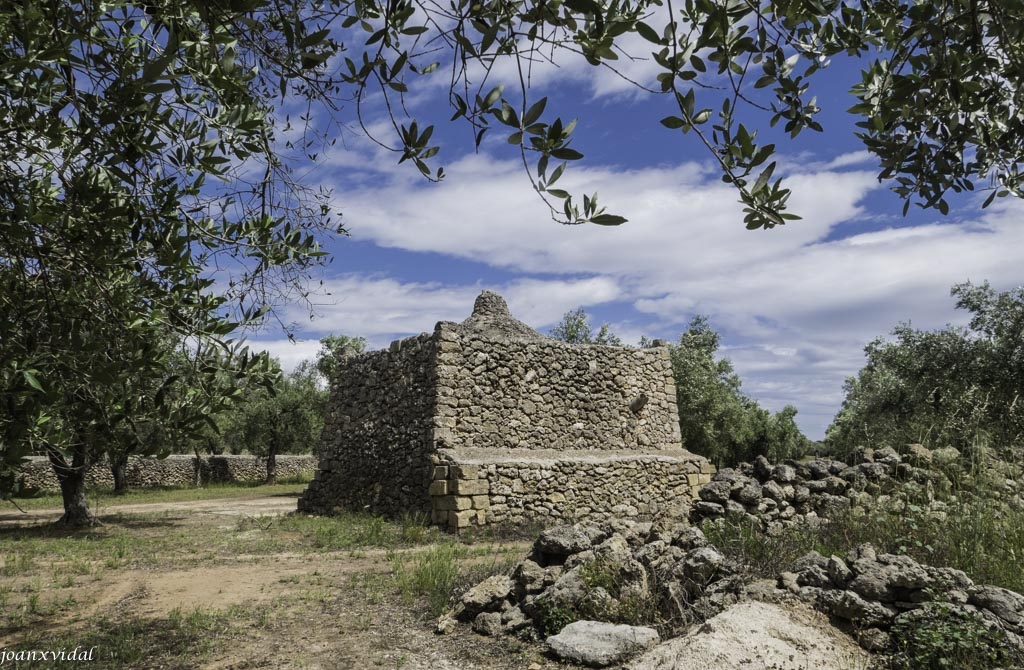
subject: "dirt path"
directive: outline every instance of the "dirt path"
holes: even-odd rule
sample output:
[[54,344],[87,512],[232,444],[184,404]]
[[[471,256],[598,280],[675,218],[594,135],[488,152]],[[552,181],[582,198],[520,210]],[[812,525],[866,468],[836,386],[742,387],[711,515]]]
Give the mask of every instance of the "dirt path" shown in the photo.
[[[130,514],[144,514],[166,512],[187,512],[204,515],[235,517],[244,516],[261,516],[287,514],[296,510],[298,494],[277,494],[277,495],[248,498],[232,498],[192,501],[156,503],[101,505],[93,507],[93,511],[101,520],[105,517]],[[20,512],[8,504],[0,509],[0,528],[11,525],[45,523],[57,521],[64,511],[57,508]]]
[[[9,580],[7,608],[21,609],[36,589],[40,603],[69,599],[75,606],[32,621],[31,625],[5,629],[0,618],[0,648],[28,642],[36,646],[58,641],[112,647],[111,629],[141,627],[139,644],[155,659],[115,667],[220,670],[250,670],[258,668],[321,670],[373,669],[416,670],[521,670],[565,667],[544,657],[540,645],[477,636],[464,627],[452,635],[438,636],[424,602],[401,599],[394,574],[398,563],[411,567],[437,545],[328,551],[311,548],[309,543],[290,543],[284,530],[276,534],[280,547],[250,551],[245,542],[276,532],[276,526],[256,519],[294,512],[297,494],[246,498],[105,506],[94,510],[105,524],[99,533],[129,536],[138,548],[176,536],[197,546],[153,560],[135,561],[130,554],[110,564],[105,554],[92,556],[72,585],[56,586],[51,580],[75,558],[65,554],[41,555],[37,549],[26,572]],[[467,547],[462,566],[487,565],[501,550],[511,555],[525,555],[528,544],[520,542]],[[0,532],[47,524],[60,517],[60,509],[0,514]],[[210,642],[206,652],[195,642],[183,649],[166,630],[190,625],[195,612],[197,622],[210,615],[218,621],[200,636]],[[100,662],[89,667],[108,667]]]

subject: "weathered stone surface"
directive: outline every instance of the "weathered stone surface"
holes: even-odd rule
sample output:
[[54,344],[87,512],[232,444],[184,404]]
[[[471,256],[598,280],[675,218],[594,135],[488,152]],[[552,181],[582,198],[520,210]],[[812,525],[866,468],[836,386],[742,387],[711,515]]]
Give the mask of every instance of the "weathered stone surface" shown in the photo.
[[762,487],[755,481],[749,480],[735,495],[736,501],[744,505],[756,505],[762,498]]
[[[134,489],[161,487],[192,487],[198,482],[202,484],[227,482],[260,483],[266,480],[266,459],[259,457],[240,455],[226,455],[204,456],[198,462],[194,456],[173,454],[163,459],[130,456],[125,473],[128,486]],[[48,458],[32,456],[18,467],[15,475],[20,491],[31,494],[60,492],[59,485]],[[317,458],[310,455],[278,455],[276,461],[278,479],[311,474],[317,470]],[[111,488],[114,484],[110,466],[102,460],[88,470],[86,476],[87,486]]]
[[556,635],[549,637],[546,641],[553,653],[561,659],[593,667],[604,667],[620,663],[660,642],[657,632],[653,628],[631,626],[592,621],[577,621],[566,626]]
[[483,635],[491,636],[500,634],[503,630],[502,613],[498,612],[480,612],[474,619],[472,625],[472,629],[476,632]]
[[[320,469],[298,504],[302,512],[330,513],[339,507],[392,515],[421,511],[457,529],[489,523],[555,522],[686,513],[698,487],[710,481],[711,463],[682,449],[670,355],[666,347],[639,349],[563,343],[543,336],[510,315],[502,297],[486,291],[478,297],[472,315],[461,323],[439,322],[433,332],[397,341],[388,349],[344,358],[331,382],[331,398],[325,422]],[[642,406],[629,400],[646,397]]]
[[731,606],[685,636],[668,641],[652,649],[627,665],[628,670],[726,670],[750,668],[771,668],[775,670],[843,670],[866,667],[867,655],[847,636],[832,628],[824,617],[804,606],[782,606],[761,602],[744,602]]
[[732,491],[730,482],[721,480],[717,480],[709,483],[700,490],[700,496],[702,500],[713,503],[723,504],[729,500]]
[[849,589],[868,599],[890,603],[903,600],[906,592],[927,587],[933,583],[925,569],[908,556],[883,554],[875,561],[860,561],[855,564],[858,574],[848,584]]
[[852,591],[847,591],[820,589],[816,594],[819,607],[829,614],[846,620],[863,627],[882,626],[888,627],[897,613],[894,608],[888,607],[879,602],[868,600]]
[[508,601],[512,594],[514,584],[513,579],[506,575],[497,575],[487,578],[462,595],[461,602],[467,612],[472,615],[482,612],[499,610],[504,602]]
[[1024,631],[1024,595],[1002,588],[994,586],[975,586],[968,589],[968,601],[971,605],[989,610],[1003,621],[1010,625],[1015,631],[1020,632]]
[[591,548],[595,539],[601,536],[597,529],[588,526],[570,525],[561,525],[544,530],[536,541],[534,547],[536,551],[547,556],[562,557],[568,556]]
[[797,474],[796,470],[793,466],[786,464],[779,464],[774,467],[771,475],[773,480],[782,483],[790,483],[797,480]]

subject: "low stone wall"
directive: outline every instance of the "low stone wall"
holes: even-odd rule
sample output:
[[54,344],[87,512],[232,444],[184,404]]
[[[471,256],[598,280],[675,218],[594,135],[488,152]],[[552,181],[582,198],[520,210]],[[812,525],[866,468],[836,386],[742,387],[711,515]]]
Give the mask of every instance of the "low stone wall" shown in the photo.
[[439,451],[430,488],[433,521],[454,530],[493,523],[516,524],[531,521],[550,523],[585,520],[598,521],[613,517],[648,518],[664,514],[685,515],[700,488],[711,480],[715,468],[707,460],[684,450],[638,453],[630,451],[531,451],[527,457],[522,450],[513,451],[460,449]]
[[[196,483],[196,457],[187,455],[172,455],[163,459],[131,457],[125,472],[130,488],[171,487],[189,487]],[[199,480],[202,484],[217,482],[257,483],[266,480],[266,458],[239,455],[204,456],[199,462]],[[59,486],[51,465],[46,457],[31,457],[21,466],[18,478],[21,490],[28,493],[51,493],[59,491]],[[318,459],[312,455],[282,455],[277,457],[277,478],[283,479],[315,473]],[[96,488],[113,488],[113,477],[109,467],[104,462],[91,468],[87,474],[88,486]]]

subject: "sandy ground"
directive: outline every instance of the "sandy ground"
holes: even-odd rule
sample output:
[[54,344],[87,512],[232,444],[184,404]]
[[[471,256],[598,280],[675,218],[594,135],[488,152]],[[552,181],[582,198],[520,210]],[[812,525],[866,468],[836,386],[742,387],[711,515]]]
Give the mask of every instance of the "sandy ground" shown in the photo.
[[[422,603],[404,603],[397,595],[390,577],[389,551],[380,548],[333,552],[282,552],[207,558],[183,569],[102,569],[102,578],[77,584],[69,591],[79,606],[34,625],[32,634],[45,641],[49,632],[65,635],[98,619],[117,620],[129,615],[159,622],[175,611],[244,609],[246,614],[230,617],[240,623],[201,660],[189,659],[189,650],[183,648],[178,655],[143,667],[247,670],[257,668],[332,670],[387,668],[407,670],[517,670],[566,667],[543,656],[543,646],[506,639],[481,638],[465,628],[445,637],[434,634],[434,620]],[[296,510],[296,496],[276,496],[256,498],[105,506],[93,511],[110,526],[134,514],[160,514],[161,524],[137,532],[154,533],[171,526],[245,534],[239,531],[239,520],[249,517],[257,524]],[[32,511],[28,514],[6,510],[0,517],[0,530],[47,524],[60,518],[59,510]],[[0,627],[0,649],[24,641],[26,630],[11,632]],[[19,592],[27,578],[11,580]],[[401,552],[425,551],[425,547],[412,547]],[[527,544],[515,545],[525,554]]]

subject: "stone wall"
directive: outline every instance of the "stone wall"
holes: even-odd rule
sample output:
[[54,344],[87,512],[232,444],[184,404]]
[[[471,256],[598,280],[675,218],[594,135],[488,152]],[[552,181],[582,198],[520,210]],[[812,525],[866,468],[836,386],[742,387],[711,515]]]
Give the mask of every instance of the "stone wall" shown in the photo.
[[707,461],[681,449],[675,390],[668,347],[644,349],[567,344],[545,337],[510,316],[502,297],[485,291],[478,297],[472,315],[461,323],[439,322],[433,332],[394,342],[388,350],[349,356],[339,363],[325,422],[319,471],[298,503],[300,512],[331,513],[338,509],[368,510],[389,515],[427,511],[435,522],[456,529],[491,523],[651,515],[670,509],[685,509],[697,486],[708,482],[713,469]]
[[[640,349],[594,345],[572,345],[546,338],[506,341],[500,347],[475,330],[442,321],[435,335],[439,342],[437,391],[438,445],[462,448],[565,449],[678,449],[681,441],[668,347]],[[632,409],[640,403],[644,403],[639,412]]]
[[430,489],[433,521],[457,529],[489,523],[518,524],[528,521],[555,522],[588,520],[597,521],[615,517],[653,517],[667,514],[685,517],[697,492],[711,480],[714,468],[707,460],[679,450],[662,454],[613,451],[585,452],[531,451],[528,455],[504,456],[486,451],[459,451],[441,450]]
[[324,425],[322,457],[317,473],[299,502],[299,511],[329,515],[337,509],[370,510],[395,516],[407,511],[429,513],[429,495],[432,467],[430,456],[434,450],[433,421],[436,393],[436,338],[424,334],[391,343],[390,349],[348,357],[339,362],[337,375],[332,382],[331,397]]
[[[130,488],[169,487],[186,487],[194,485],[196,478],[196,460],[194,456],[172,455],[164,459],[131,457],[125,472]],[[204,483],[223,482],[256,483],[264,481],[266,476],[266,463],[264,458],[238,455],[205,456],[200,462],[200,481]],[[31,493],[59,493],[59,486],[51,465],[46,457],[31,457],[20,468],[18,478],[23,491]],[[277,460],[277,475],[280,480],[314,473],[317,465],[317,457],[310,455],[278,455]],[[109,467],[104,464],[100,464],[90,469],[87,475],[88,485],[95,488],[113,488],[113,478]]]

